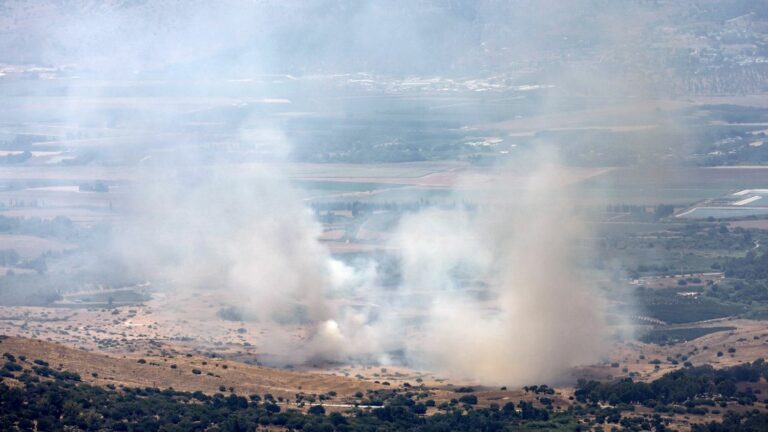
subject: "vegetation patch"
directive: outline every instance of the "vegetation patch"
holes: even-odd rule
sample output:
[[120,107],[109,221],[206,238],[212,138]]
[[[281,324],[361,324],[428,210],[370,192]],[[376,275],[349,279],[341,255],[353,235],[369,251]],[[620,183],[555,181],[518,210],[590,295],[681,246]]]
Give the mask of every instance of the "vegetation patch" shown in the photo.
[[724,331],[731,331],[736,329],[736,327],[730,326],[722,326],[720,327],[702,327],[686,328],[664,329],[654,329],[643,335],[640,339],[643,343],[670,344],[684,342],[693,340],[709,334]]

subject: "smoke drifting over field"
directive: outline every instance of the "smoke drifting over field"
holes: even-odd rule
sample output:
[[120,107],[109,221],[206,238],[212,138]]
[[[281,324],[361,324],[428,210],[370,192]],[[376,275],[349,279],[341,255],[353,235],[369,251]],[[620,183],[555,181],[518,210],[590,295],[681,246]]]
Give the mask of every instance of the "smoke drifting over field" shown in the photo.
[[202,173],[178,172],[178,177],[151,184],[147,183],[137,189],[137,196],[141,201],[141,209],[122,234],[119,249],[136,256],[128,256],[128,260],[136,260],[144,271],[164,276],[178,285],[196,287],[225,287],[221,294],[229,297],[247,313],[246,318],[268,318],[277,321],[321,321],[331,316],[325,300],[326,292],[331,286],[327,252],[316,240],[322,230],[297,194],[280,175],[266,166],[257,166],[234,175],[225,168],[202,168]]
[[[457,215],[452,212],[425,212],[411,216],[401,225],[398,243],[407,263],[416,263],[405,279],[405,285],[430,289],[435,294],[427,306],[429,313],[423,330],[423,345],[410,348],[412,353],[423,353],[425,364],[488,383],[522,383],[556,379],[570,367],[596,361],[603,352],[607,328],[600,297],[584,278],[584,270],[579,265],[588,249],[577,247],[587,236],[587,231],[562,188],[557,169],[550,165],[544,165],[532,174],[523,190],[514,191],[520,205],[508,210],[479,212],[470,223],[467,215]],[[455,284],[449,275],[461,266],[472,271],[488,285],[482,300],[455,289]],[[424,249],[422,241],[431,246]]]
[[[598,360],[603,351],[607,330],[601,297],[585,279],[588,231],[562,187],[563,181],[549,154],[534,162],[537,167],[523,184],[496,191],[505,197],[504,204],[484,210],[432,208],[403,216],[389,244],[400,263],[400,282],[396,288],[381,286],[375,262],[356,262],[354,268],[333,257],[317,239],[323,229],[281,172],[262,164],[233,169],[207,168],[194,174],[182,171],[136,188],[141,208],[118,233],[116,245],[127,262],[151,279],[168,282],[177,291],[211,291],[225,304],[235,308],[244,320],[255,320],[271,329],[263,350],[282,362],[325,361],[390,363],[395,361],[489,383],[521,384],[562,378],[569,368]],[[291,338],[290,330],[300,324],[308,334],[306,339]],[[366,307],[348,307],[345,300],[352,299]],[[394,352],[405,353],[401,359],[390,358]]]
[[[131,270],[175,291],[208,291],[246,320],[258,321],[271,330],[262,351],[292,363],[314,360],[385,363],[398,361],[492,384],[525,384],[563,378],[570,367],[595,361],[604,353],[608,329],[602,297],[588,280],[589,232],[563,185],[554,154],[539,153],[523,184],[505,179],[505,166],[496,167],[500,185],[494,185],[498,206],[450,209],[431,208],[403,216],[389,244],[400,265],[398,286],[382,286],[383,272],[374,260],[342,263],[318,241],[323,228],[284,172],[268,163],[238,164],[228,160],[208,161],[195,141],[173,163],[148,161],[134,190],[129,218],[115,229],[113,250]],[[540,55],[540,48],[567,40],[551,35],[557,28],[575,26],[589,38],[617,44],[589,26],[604,21],[620,29],[633,8],[606,1],[551,8],[536,2],[457,1],[447,7],[438,2],[317,2],[231,2],[222,7],[198,3],[157,2],[65,9],[52,4],[41,8],[50,13],[27,12],[19,17],[26,29],[51,28],[36,35],[40,46],[7,54],[16,60],[71,67],[84,76],[127,81],[127,90],[138,80],[149,80],[136,87],[155,104],[150,111],[113,121],[93,115],[114,108],[110,98],[124,96],[117,89],[105,95],[98,86],[60,84],[73,100],[60,114],[73,123],[96,123],[141,128],[153,134],[167,130],[183,133],[170,139],[185,139],[204,122],[195,117],[210,106],[186,106],[185,95],[238,97],[224,82],[269,73],[304,75],[365,72],[388,74],[404,79],[420,73],[440,75],[467,73],[503,64],[512,70]],[[278,128],[282,118],[261,119],[257,108],[240,118],[223,117],[212,134],[218,140],[259,145],[263,139],[278,147],[270,156],[283,161],[292,148],[280,132],[264,134],[260,129]],[[603,87],[605,99],[628,88],[591,68],[536,77],[534,85],[556,80],[586,94]],[[306,96],[314,109],[335,109],[337,101],[316,107],[313,97],[336,96],[331,85]],[[269,80],[261,76],[249,91],[273,102]],[[596,4],[608,5],[603,21],[592,16]],[[553,101],[542,97],[533,111],[546,112]],[[103,103],[99,108],[77,106],[81,100]],[[306,332],[306,339],[292,337],[298,325]],[[594,57],[608,49],[596,43]],[[61,11],[65,18],[47,25]]]

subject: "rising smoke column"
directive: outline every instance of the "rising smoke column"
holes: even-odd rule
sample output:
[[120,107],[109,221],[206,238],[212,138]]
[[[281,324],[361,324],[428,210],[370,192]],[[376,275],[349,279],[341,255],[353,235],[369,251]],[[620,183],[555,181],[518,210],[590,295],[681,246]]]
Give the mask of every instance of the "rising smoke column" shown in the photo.
[[[404,260],[404,287],[416,286],[431,293],[432,299],[425,305],[426,321],[417,330],[408,346],[408,359],[415,364],[447,373],[452,376],[473,379],[484,383],[521,385],[564,378],[569,368],[598,360],[605,351],[607,331],[602,298],[586,279],[580,263],[584,261],[582,245],[588,233],[566,192],[557,169],[552,165],[544,165],[527,180],[522,190],[501,189],[515,202],[470,216],[463,210],[437,212],[428,211],[405,217],[395,239]],[[456,287],[458,283],[450,274],[460,266],[470,269],[486,282],[487,292],[482,297]],[[428,226],[429,248],[417,241],[424,233],[424,226]],[[466,239],[457,244],[457,238]]]
[[[486,382],[520,383],[552,380],[573,365],[592,362],[603,352],[606,329],[603,303],[579,267],[578,245],[589,233],[573,210],[574,201],[562,190],[556,169],[544,167],[519,189],[499,189],[519,205],[475,212],[433,209],[406,216],[391,243],[401,257],[403,281],[396,294],[383,303],[373,262],[355,271],[337,260],[317,241],[322,228],[281,171],[264,165],[207,167],[179,165],[161,174],[150,172],[136,188],[133,217],[127,225],[118,227],[113,249],[137,272],[175,287],[214,293],[223,302],[237,306],[245,317],[272,326],[271,346],[260,347],[266,352],[281,351],[296,361],[307,359],[389,361],[389,352],[406,349],[408,363]],[[6,56],[22,63],[73,67],[76,75],[100,79],[147,80],[141,91],[160,102],[147,114],[130,118],[131,128],[154,133],[190,122],[185,105],[176,96],[215,96],[226,87],[221,82],[268,73],[294,74],[370,72],[398,76],[476,73],[483,62],[502,63],[501,74],[514,62],[537,62],[554,35],[572,38],[589,29],[585,39],[599,41],[585,56],[546,78],[571,94],[588,94],[613,99],[619,94],[645,93],[640,78],[648,74],[642,46],[657,26],[637,26],[651,14],[636,14],[640,5],[616,2],[549,2],[546,8],[528,0],[508,2],[458,2],[447,8],[440,2],[236,2],[212,3],[199,1],[119,2],[95,6],[90,2],[41,2],[41,8],[10,1],[12,26],[2,42]],[[102,124],[115,95],[102,94],[90,82],[56,81],[68,96],[60,107],[49,107],[70,124]],[[629,63],[632,81],[601,65],[613,53],[641,57]],[[307,342],[297,342],[280,328],[302,323],[308,330]],[[369,306],[361,310],[338,307],[339,300],[352,294]],[[464,289],[467,278],[482,282],[483,294]],[[545,100],[539,112],[558,112],[559,100]],[[286,96],[264,84],[257,97]],[[234,122],[229,136],[246,135],[244,125]],[[334,83],[320,93],[339,97]]]
[[[512,182],[499,167],[495,195],[505,197],[499,202],[476,210],[431,208],[404,216],[389,244],[400,258],[402,281],[393,295],[385,295],[373,262],[355,269],[333,258],[318,239],[323,229],[281,172],[261,165],[206,169],[203,174],[178,173],[173,180],[141,191],[151,208],[144,207],[127,232],[121,245],[153,275],[168,280],[181,289],[202,289],[241,309],[244,318],[268,325],[270,334],[263,351],[295,363],[308,360],[389,363],[391,352],[404,350],[406,364],[488,384],[519,385],[563,379],[569,368],[598,360],[605,353],[607,332],[602,298],[590,284],[583,264],[587,259],[589,233],[566,188],[560,171],[549,154],[522,184]],[[352,296],[377,307],[360,310],[338,306]],[[306,328],[306,340],[297,340],[288,333],[298,324]]]
[[150,170],[143,175],[148,178],[134,187],[133,212],[127,223],[119,228],[115,247],[143,273],[181,286],[218,291],[222,299],[238,306],[247,318],[267,322],[317,322],[333,316],[325,294],[331,287],[330,257],[327,250],[317,242],[322,228],[302,201],[301,195],[275,170],[264,165],[249,165],[171,169],[171,175]]
[[[150,167],[142,171],[142,179],[133,188],[130,216],[116,227],[111,249],[130,270],[159,286],[179,308],[200,307],[201,302],[186,303],[190,295],[216,299],[215,309],[223,306],[233,309],[243,320],[257,322],[269,333],[259,348],[276,364],[294,364],[309,361],[348,361],[362,359],[375,362],[384,359],[380,333],[373,333],[367,313],[339,307],[338,303],[349,295],[370,298],[377,289],[375,264],[369,263],[360,268],[354,268],[331,256],[329,250],[318,240],[322,233],[322,227],[304,200],[303,194],[291,184],[284,172],[273,164],[240,164],[226,166]],[[217,320],[216,310],[209,310],[199,320]]]

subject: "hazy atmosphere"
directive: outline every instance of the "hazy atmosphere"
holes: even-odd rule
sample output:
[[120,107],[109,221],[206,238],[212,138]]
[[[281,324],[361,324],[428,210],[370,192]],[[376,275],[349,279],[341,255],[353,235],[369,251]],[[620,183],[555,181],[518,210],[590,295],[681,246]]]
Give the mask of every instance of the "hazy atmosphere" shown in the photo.
[[516,1],[479,0],[345,1],[10,0],[0,2],[0,350],[0,430],[143,430],[164,431],[347,430],[758,431],[768,427],[768,366],[762,361],[768,350],[768,78],[768,5],[756,0]]

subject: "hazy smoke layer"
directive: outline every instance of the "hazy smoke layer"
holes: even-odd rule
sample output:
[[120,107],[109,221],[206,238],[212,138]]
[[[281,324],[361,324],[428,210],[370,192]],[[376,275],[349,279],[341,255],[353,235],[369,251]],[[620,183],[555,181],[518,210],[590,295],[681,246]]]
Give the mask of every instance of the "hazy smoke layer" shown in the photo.
[[[227,170],[208,168],[157,177],[137,189],[136,213],[120,233],[118,245],[124,256],[148,277],[168,282],[178,290],[214,292],[223,303],[236,307],[246,320],[256,320],[271,329],[267,343],[260,349],[291,362],[311,360],[390,362],[390,352],[403,351],[408,364],[486,383],[524,384],[561,378],[569,367],[596,361],[603,352],[607,327],[600,297],[584,279],[584,240],[587,234],[554,166],[544,164],[524,182],[506,186],[503,174],[496,195],[502,198],[499,205],[471,211],[430,209],[404,216],[389,244],[400,258],[402,281],[395,291],[377,286],[378,276],[373,262],[353,268],[333,258],[317,239],[322,229],[298,194],[279,172],[262,165],[249,165]],[[344,308],[341,303],[353,297],[370,308]],[[297,339],[288,333],[299,324],[306,333],[306,339]]]
[[[181,142],[163,153],[138,137],[148,156],[136,159],[139,165],[163,156],[176,164],[148,170],[134,191],[130,218],[116,229],[114,249],[135,272],[179,292],[213,293],[218,301],[270,330],[262,352],[281,355],[293,362],[316,360],[390,362],[403,352],[407,363],[489,383],[524,384],[561,378],[570,366],[591,362],[603,354],[606,329],[602,300],[589,283],[582,265],[589,235],[552,165],[541,164],[523,184],[504,177],[492,186],[499,205],[468,209],[430,209],[404,217],[389,243],[399,260],[401,281],[398,287],[379,287],[380,274],[374,261],[349,265],[335,259],[318,240],[323,229],[284,174],[273,167],[226,159],[226,152],[194,151],[210,144],[263,144],[283,139],[263,133],[264,125],[284,125],[292,116],[347,115],[335,112],[346,97],[336,86],[313,77],[364,72],[409,79],[413,75],[440,76],[527,70],[554,51],[541,49],[567,43],[583,49],[577,60],[608,58],[634,72],[640,60],[618,60],[637,51],[628,42],[643,44],[652,26],[639,26],[635,11],[647,9],[641,4],[586,0],[571,2],[493,1],[267,1],[214,3],[199,1],[112,1],[99,6],[89,2],[42,2],[38,8],[17,0],[1,6],[0,27],[8,30],[0,42],[5,62],[38,64],[65,71],[55,83],[55,94],[66,94],[66,103],[49,107],[69,123],[135,129],[162,144]],[[564,100],[535,99],[533,112],[546,113],[551,105],[564,105],[573,93],[609,97],[626,89],[644,93],[642,84],[625,85],[612,68],[600,74],[602,61],[555,65],[543,76],[528,77],[528,71],[508,80],[508,92],[516,84],[555,84],[564,91]],[[309,98],[293,112],[269,112],[266,101],[291,103]],[[118,90],[86,81],[81,78],[115,80]],[[488,110],[518,98],[505,92]],[[117,106],[130,112],[123,117],[106,115]],[[133,113],[134,104],[153,102],[150,109]],[[145,152],[114,145],[115,154]],[[280,81],[299,80],[295,91],[281,86]],[[632,22],[632,37],[618,38]],[[252,110],[238,111],[246,101],[250,100]],[[571,54],[556,50],[564,63]],[[375,110],[389,116],[386,104]],[[280,148],[277,159],[291,153]],[[368,131],[358,141],[366,144]]]
[[[185,169],[149,168],[143,173],[144,180],[135,187],[130,217],[116,229],[114,248],[132,270],[166,288],[168,295],[177,296],[182,302],[179,307],[187,307],[181,299],[190,294],[212,294],[219,302],[217,307],[228,307],[244,320],[260,322],[270,332],[269,337],[261,349],[283,363],[299,363],[310,360],[327,360],[340,361],[355,358],[376,359],[380,336],[372,334],[366,313],[340,312],[337,308],[337,298],[364,290],[370,293],[376,276],[373,268],[354,269],[335,259],[318,240],[322,229],[300,194],[279,171],[261,163],[220,167],[193,167]],[[200,316],[201,320],[217,319],[215,308]],[[297,337],[296,328],[305,328],[304,337]]]
[[144,273],[170,281],[179,286],[220,290],[223,298],[237,305],[248,319],[279,322],[318,321],[331,317],[332,313],[325,299],[327,290],[333,288],[328,252],[316,241],[322,229],[313,218],[310,210],[304,207],[300,196],[282,177],[263,164],[237,167],[202,168],[155,176],[148,173],[149,180],[138,185],[133,204],[134,214],[118,236],[119,250]]
[[[567,195],[562,191],[556,168],[550,166],[539,169],[521,190],[500,190],[512,199],[514,206],[495,211],[479,212],[472,220],[463,212],[424,212],[405,218],[396,241],[404,257],[406,286],[418,286],[434,292],[419,342],[409,346],[411,355],[415,360],[460,376],[473,378],[483,382],[520,384],[557,379],[570,367],[598,360],[605,347],[606,326],[600,297],[584,279],[584,270],[576,267],[581,260],[577,246],[587,234]],[[481,297],[458,289],[450,275],[460,269],[474,275],[486,283]]]

